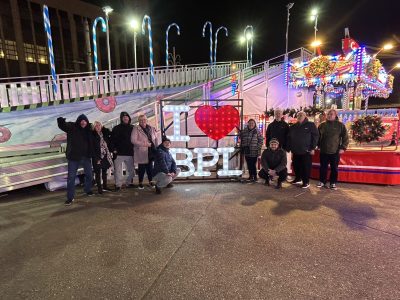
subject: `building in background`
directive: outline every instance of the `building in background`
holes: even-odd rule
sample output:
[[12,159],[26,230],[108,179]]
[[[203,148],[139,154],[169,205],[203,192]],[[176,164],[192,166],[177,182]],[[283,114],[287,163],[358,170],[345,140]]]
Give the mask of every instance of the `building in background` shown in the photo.
[[[49,9],[56,69],[58,74],[92,71],[93,66],[92,57],[92,21],[99,16],[104,16],[102,8],[84,1],[72,0],[0,0],[0,78],[40,75],[49,75],[49,67],[47,42],[44,30],[42,7],[45,3]],[[127,20],[117,12],[113,12],[110,16],[110,42],[112,69],[134,68],[133,49],[133,33],[127,25]],[[104,70],[108,69],[107,55],[106,34],[101,32],[99,23],[97,35],[99,70]],[[141,51],[144,39],[138,33],[138,67],[142,67],[146,61],[147,51]]]

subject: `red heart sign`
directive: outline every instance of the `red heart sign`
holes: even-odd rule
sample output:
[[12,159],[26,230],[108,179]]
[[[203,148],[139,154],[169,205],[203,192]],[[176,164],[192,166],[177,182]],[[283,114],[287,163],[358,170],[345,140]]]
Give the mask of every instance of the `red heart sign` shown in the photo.
[[215,140],[219,140],[224,137],[228,135],[235,127],[239,125],[239,111],[234,107],[230,105],[221,106],[217,109],[209,105],[206,105],[198,108],[195,114],[195,121],[198,127],[210,138]]

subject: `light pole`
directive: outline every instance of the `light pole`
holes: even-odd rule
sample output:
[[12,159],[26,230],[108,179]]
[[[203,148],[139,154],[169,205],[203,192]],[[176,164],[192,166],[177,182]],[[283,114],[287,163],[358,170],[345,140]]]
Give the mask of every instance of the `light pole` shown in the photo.
[[[318,27],[317,29],[318,19],[318,11],[317,9],[313,9],[311,13],[311,20],[314,21],[314,42],[318,41],[317,40],[317,35]],[[316,53],[316,47],[314,50],[314,56]]]
[[[247,42],[247,60],[252,66],[252,60],[253,42],[253,26],[248,24],[244,30],[244,36]],[[250,59],[249,56],[249,40],[250,42]],[[246,32],[249,30],[250,30],[250,32]]]
[[393,44],[389,43],[390,44],[385,44],[377,53],[372,56],[375,58],[376,58],[381,51],[390,50],[394,48]]
[[286,5],[287,9],[287,18],[286,35],[286,39],[285,56],[285,61],[289,60],[288,59],[288,43],[289,27],[290,10],[294,5],[294,3],[290,3]]
[[111,76],[111,61],[110,48],[109,31],[109,15],[113,10],[110,6],[109,6],[102,7],[106,17],[106,30],[107,44],[108,62],[109,76]]
[[139,27],[138,21],[136,19],[132,19],[130,22],[130,26],[132,29],[134,33],[134,69],[136,73],[137,71],[137,30]]

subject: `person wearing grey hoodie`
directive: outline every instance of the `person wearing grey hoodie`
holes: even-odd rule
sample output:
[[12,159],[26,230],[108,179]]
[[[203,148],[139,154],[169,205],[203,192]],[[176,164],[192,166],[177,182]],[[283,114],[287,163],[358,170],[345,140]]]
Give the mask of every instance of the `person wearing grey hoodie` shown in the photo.
[[93,143],[93,136],[90,127],[88,118],[83,113],[77,118],[76,122],[66,122],[66,119],[62,117],[57,118],[58,127],[63,131],[67,133],[67,140],[66,157],[68,161],[67,197],[65,205],[71,205],[74,200],[75,192],[75,180],[79,166],[83,166],[85,175],[84,190],[88,196],[93,196],[92,187],[92,181],[93,177],[92,172],[92,165],[91,160],[94,154]]

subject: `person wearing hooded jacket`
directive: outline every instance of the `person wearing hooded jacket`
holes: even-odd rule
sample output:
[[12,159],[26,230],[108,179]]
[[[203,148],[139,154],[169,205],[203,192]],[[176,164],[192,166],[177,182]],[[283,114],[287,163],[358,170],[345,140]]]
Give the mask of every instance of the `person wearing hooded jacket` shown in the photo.
[[74,200],[75,192],[75,180],[79,166],[82,165],[84,169],[85,176],[84,189],[85,193],[89,196],[93,196],[92,187],[92,178],[93,180],[91,159],[93,156],[93,136],[91,132],[88,118],[83,113],[77,118],[76,122],[66,122],[66,119],[62,117],[57,118],[58,127],[63,131],[67,133],[67,140],[66,157],[68,161],[67,197],[65,205],[71,205]]
[[131,142],[131,135],[133,127],[131,123],[131,118],[128,113],[124,111],[120,115],[120,124],[114,127],[111,134],[111,139],[113,147],[114,163],[114,171],[115,187],[116,191],[120,191],[123,183],[122,181],[123,179],[122,175],[123,163],[125,163],[128,175],[126,182],[126,187],[133,187],[132,181],[134,176],[134,170],[133,153],[134,155],[133,145]]
[[302,188],[309,188],[309,181],[312,165],[312,155],[314,155],[318,143],[319,135],[318,131],[314,123],[309,121],[306,116],[305,112],[301,111],[297,113],[297,123],[296,123],[290,127],[288,137],[288,144],[287,146],[288,150],[292,152],[293,156],[293,167],[295,175],[295,179],[291,183],[301,185],[302,183]]

